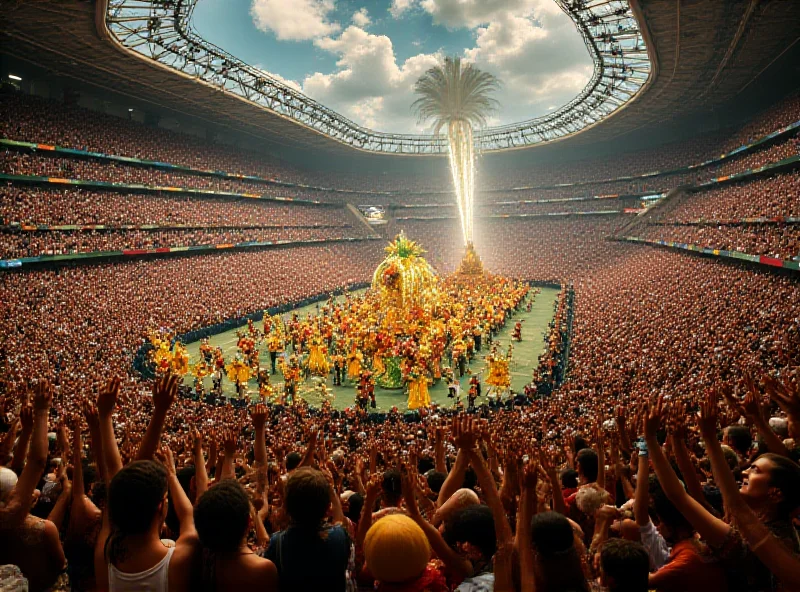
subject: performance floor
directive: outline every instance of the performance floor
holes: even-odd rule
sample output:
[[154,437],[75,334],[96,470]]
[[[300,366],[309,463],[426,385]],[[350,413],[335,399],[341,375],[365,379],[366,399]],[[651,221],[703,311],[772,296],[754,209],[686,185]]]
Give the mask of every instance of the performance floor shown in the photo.
[[[530,314],[524,310],[515,315],[495,339],[504,353],[509,345],[514,323],[518,320],[523,320],[522,341],[513,343],[513,358],[511,368],[511,389],[519,393],[530,380],[539,356],[545,349],[545,340],[548,324],[552,319],[555,301],[558,293],[558,289],[544,287],[534,300]],[[376,387],[377,411],[387,411],[396,405],[402,412],[406,410],[406,395],[403,389],[387,390]],[[327,378],[326,385],[335,393],[334,407],[342,409],[354,405],[356,392],[355,385],[346,383],[342,387],[332,385],[332,374]],[[210,337],[211,346],[222,348],[226,361],[236,355],[237,338],[234,330]],[[321,398],[315,386],[322,379],[310,378],[299,387],[300,396],[314,406],[321,405]],[[453,405],[454,399],[447,398],[448,390],[442,380],[430,386],[429,390],[432,401],[447,406]],[[480,372],[484,395],[478,400],[478,404],[485,402],[486,386],[484,382],[485,374],[483,357],[489,352],[484,344],[483,350],[474,358],[470,366],[471,372]],[[199,342],[194,342],[186,345],[192,361],[199,359]],[[466,394],[471,374],[467,373],[461,380],[462,399],[466,407]],[[223,392],[228,396],[235,396],[234,385],[226,377],[223,381]],[[282,374],[272,375],[272,384],[277,389],[283,389]],[[302,318],[308,313],[316,310],[316,304],[296,309]],[[261,366],[269,366],[269,355],[262,343]],[[250,382],[251,397],[257,398],[258,385],[254,377]],[[206,389],[211,389],[211,378],[207,377],[204,382]],[[192,377],[187,377],[186,382],[190,381]]]

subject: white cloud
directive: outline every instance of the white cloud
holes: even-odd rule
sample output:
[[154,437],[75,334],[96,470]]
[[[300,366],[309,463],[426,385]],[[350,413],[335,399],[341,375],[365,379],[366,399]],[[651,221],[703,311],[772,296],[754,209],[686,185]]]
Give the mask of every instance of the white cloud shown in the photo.
[[335,8],[335,0],[252,0],[250,12],[256,27],[262,31],[270,31],[274,32],[278,40],[287,40],[298,41],[318,38],[335,33],[340,30],[339,24],[329,20],[329,15]]
[[368,15],[367,7],[363,7],[353,14],[352,21],[355,25],[362,28],[367,26],[371,24],[371,20]]
[[[434,23],[444,25],[451,29],[460,28],[472,28],[489,23],[502,14],[517,14],[529,8],[533,4],[538,4],[540,0],[421,0],[420,5],[427,12],[432,15]],[[561,11],[552,0],[547,0],[556,10]]]
[[[582,39],[570,18],[551,0],[394,0],[390,11],[399,14],[417,6],[429,13],[434,21],[451,28],[467,27],[474,31],[475,45],[463,51],[463,58],[481,69],[495,74],[503,83],[496,95],[501,109],[488,120],[489,125],[512,123],[543,115],[569,102],[582,90],[592,75],[592,63]],[[313,37],[315,47],[336,56],[336,70],[327,73],[317,72],[308,76],[299,84],[292,80],[284,81],[291,88],[302,88],[303,92],[364,126],[387,132],[427,132],[428,128],[418,125],[410,107],[414,100],[413,85],[423,73],[441,60],[442,55],[421,53],[399,62],[389,36],[372,34],[363,29],[371,20],[366,8],[353,13],[353,24],[337,35],[334,31]],[[334,27],[326,18],[333,7],[333,0],[322,2],[300,1],[293,4],[292,12],[298,12],[311,5],[329,7],[317,14],[321,18],[309,28],[310,17],[305,17],[304,29]],[[271,4],[262,0],[254,0],[254,4]]]
[[[496,7],[492,11],[491,22],[476,29],[476,47],[465,50],[464,57],[478,67],[496,75],[504,84],[497,96],[501,106],[501,117],[504,124],[544,115],[552,105],[565,105],[582,90],[591,78],[593,66],[583,41],[570,18],[561,11],[554,2],[539,0],[527,0],[522,7],[504,11]],[[475,22],[477,10],[472,12],[464,11],[459,15],[461,22]],[[452,0],[424,0],[424,2],[438,2],[452,8]],[[455,11],[450,11],[451,22],[455,22]],[[497,4],[496,0],[487,0],[486,5]],[[486,11],[492,8],[482,5],[479,11]]]
[[412,8],[416,1],[417,0],[393,0],[389,11],[394,18],[398,18],[404,13]]
[[313,98],[337,110],[361,124],[383,131],[422,131],[410,110],[410,105],[414,101],[413,86],[418,78],[442,58],[436,54],[418,54],[407,59],[398,65],[391,39],[384,35],[371,34],[356,26],[350,26],[337,37],[327,37],[316,40],[315,45],[338,56],[337,71],[331,74],[315,73],[304,80],[303,91]]

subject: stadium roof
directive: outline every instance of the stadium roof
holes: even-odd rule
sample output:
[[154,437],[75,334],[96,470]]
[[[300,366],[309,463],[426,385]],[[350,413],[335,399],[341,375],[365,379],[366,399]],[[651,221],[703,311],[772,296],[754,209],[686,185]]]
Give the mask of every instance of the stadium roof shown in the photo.
[[[800,2],[745,0],[675,0],[633,0],[629,3],[648,53],[648,79],[633,90],[629,81],[621,81],[620,68],[595,71],[595,86],[569,108],[576,114],[572,124],[559,122],[560,129],[529,131],[542,146],[554,142],[575,146],[608,141],[634,130],[660,125],[676,116],[716,108],[741,92],[784,53],[796,48],[800,23]],[[371,140],[347,143],[332,113],[315,104],[315,115],[330,118],[324,134],[291,105],[282,115],[234,93],[227,84],[208,82],[196,70],[191,75],[125,48],[108,29],[109,0],[92,3],[76,0],[19,3],[5,9],[0,38],[5,53],[63,75],[167,109],[227,126],[275,144],[304,149],[313,148],[353,157],[359,148],[396,153],[391,147],[410,143],[418,146],[403,153],[436,153],[440,148],[429,137],[386,134],[385,145],[370,145]],[[595,96],[598,83],[604,96],[618,97],[621,89],[637,99],[617,102],[625,106],[602,112],[598,102],[589,106],[597,111],[593,119],[580,110]],[[523,125],[484,132],[503,135],[505,140],[484,142],[484,148],[507,148],[528,144]],[[569,0],[561,5],[574,14],[604,11],[603,7],[622,5],[620,0]],[[153,4],[144,0],[112,0],[117,8],[116,34],[126,15],[120,7],[138,5],[151,9]],[[143,31],[127,36],[129,47],[138,38],[162,31],[166,23],[147,20]],[[235,69],[234,58],[216,48],[223,57],[212,56],[207,63],[219,77],[220,58],[227,62],[226,76]],[[613,40],[597,54],[604,64],[612,63]],[[191,8],[193,0],[154,3],[172,7],[174,13],[182,7]],[[129,14],[131,24],[141,22],[141,15]],[[586,24],[585,38],[597,45]],[[191,45],[197,52],[203,40],[194,40]],[[569,109],[561,109],[556,115],[569,117]],[[175,32],[175,17],[168,27]],[[357,133],[373,133],[360,127]]]

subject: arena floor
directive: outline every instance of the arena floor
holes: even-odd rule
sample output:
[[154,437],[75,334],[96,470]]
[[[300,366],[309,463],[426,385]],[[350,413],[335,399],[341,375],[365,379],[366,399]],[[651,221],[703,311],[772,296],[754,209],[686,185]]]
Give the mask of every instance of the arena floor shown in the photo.
[[[517,314],[496,339],[503,351],[507,350],[515,320],[523,320],[522,342],[514,342],[511,378],[511,389],[518,393],[530,381],[532,373],[538,362],[538,357],[545,349],[544,339],[547,331],[548,323],[552,320],[555,301],[558,293],[558,289],[544,287],[534,300],[530,314],[524,311]],[[376,387],[377,411],[387,411],[395,406],[402,410],[406,410],[406,395],[404,390],[387,390]],[[356,392],[354,384],[347,383],[340,387],[333,387],[331,374],[325,382],[335,395],[334,406],[341,409],[354,405]],[[209,341],[212,346],[222,348],[226,361],[236,354],[237,337],[234,330],[212,336]],[[321,404],[321,397],[316,386],[321,379],[311,377],[300,386],[300,396],[316,407]],[[431,400],[443,405],[453,405],[454,399],[447,398],[448,390],[444,382],[440,381],[430,387]],[[480,372],[483,379],[485,363],[481,355],[472,360],[471,372]],[[186,345],[192,360],[199,359],[199,342],[194,342]],[[229,396],[235,396],[234,385],[226,377],[223,382],[223,392]],[[466,394],[470,374],[468,373],[461,379],[463,401],[466,406]],[[280,372],[273,376],[273,385],[277,389],[284,388]],[[316,304],[296,309],[300,316],[315,310]],[[262,345],[261,361],[264,366],[269,365],[269,355]],[[258,389],[257,383],[254,377],[250,382],[251,396],[256,397]],[[207,377],[204,382],[206,388],[211,389],[211,378]],[[477,404],[485,402],[486,385],[482,395]],[[487,351],[485,346],[481,354],[485,355]]]

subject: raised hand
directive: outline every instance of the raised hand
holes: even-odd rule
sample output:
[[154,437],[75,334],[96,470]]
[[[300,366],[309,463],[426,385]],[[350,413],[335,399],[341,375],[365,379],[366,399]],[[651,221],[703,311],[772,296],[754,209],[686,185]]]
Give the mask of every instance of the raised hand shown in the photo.
[[698,424],[703,438],[707,440],[716,439],[717,435],[718,413],[718,404],[719,396],[718,391],[715,389],[710,391],[705,399],[700,402],[700,411],[698,415]]
[[96,429],[99,425],[99,416],[97,408],[94,404],[87,400],[84,400],[82,404],[82,411],[87,423],[90,430]]
[[771,399],[788,415],[796,418],[800,417],[800,388],[788,378],[783,381],[779,381],[769,375],[765,375],[763,380],[765,384],[766,390]]
[[529,462],[524,466],[522,475],[521,484],[523,492],[527,490],[531,491],[535,491],[538,484],[540,465],[535,461],[531,455]]
[[381,472],[374,475],[371,475],[366,486],[366,497],[369,498],[375,499],[381,494],[383,476]]
[[97,410],[99,416],[108,417],[113,413],[116,404],[120,389],[120,379],[117,377],[112,377],[103,388],[101,388],[97,398]]
[[33,408],[28,404],[24,404],[20,410],[19,418],[20,426],[23,431],[32,432],[34,423]]
[[263,431],[268,415],[268,408],[263,404],[258,404],[250,409],[250,414],[253,424],[256,429],[262,429]]
[[466,450],[472,450],[477,447],[478,437],[478,432],[475,427],[473,418],[465,415],[453,418],[453,436],[457,447]]
[[228,430],[223,434],[223,439],[222,443],[225,454],[231,456],[235,455],[237,448],[237,437],[232,431]]
[[36,384],[34,388],[33,407],[35,411],[48,411],[52,403],[53,395],[53,388],[51,383],[46,380],[41,380]]
[[659,396],[658,398],[653,398],[650,402],[649,407],[646,412],[644,422],[645,439],[655,439],[656,435],[662,424],[663,408],[663,398]]
[[152,393],[154,407],[156,411],[166,412],[170,408],[177,398],[177,394],[178,376],[173,374],[167,374],[154,382]]
[[687,431],[685,420],[686,408],[685,404],[682,402],[677,402],[670,407],[669,426],[669,430],[672,436],[681,441],[686,441]]
[[417,491],[411,472],[406,464],[401,465],[401,480],[403,497],[406,504],[406,509],[408,513],[412,518],[420,515],[420,513],[416,497]]
[[174,457],[170,447],[167,445],[163,445],[160,451],[157,455],[160,461],[164,466],[167,472],[170,476],[176,475],[176,469]]

